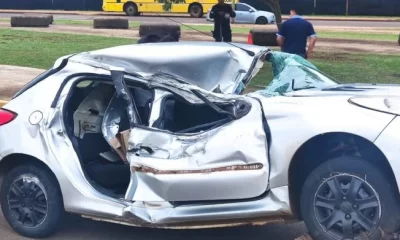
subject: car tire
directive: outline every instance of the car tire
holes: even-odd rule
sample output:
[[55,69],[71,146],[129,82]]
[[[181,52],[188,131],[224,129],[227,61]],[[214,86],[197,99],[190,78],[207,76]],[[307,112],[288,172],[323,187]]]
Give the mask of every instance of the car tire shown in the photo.
[[203,16],[203,9],[201,5],[197,3],[190,5],[189,9],[189,13],[191,17],[200,18]]
[[267,18],[263,17],[258,17],[256,20],[256,24],[263,25],[269,24],[268,23],[268,22]]
[[[356,236],[369,235],[368,239],[375,240],[382,239],[383,235],[388,234],[392,234],[399,226],[398,214],[399,212],[399,207],[397,203],[398,191],[394,189],[393,183],[387,179],[387,175],[378,168],[368,162],[356,157],[347,157],[343,156],[323,163],[312,172],[308,177],[303,187],[300,202],[300,208],[302,216],[311,236],[317,240],[326,240],[347,239]],[[345,228],[348,234],[344,235]]]
[[23,236],[31,238],[42,238],[47,237],[56,231],[63,216],[64,210],[62,196],[57,180],[49,170],[37,165],[31,164],[27,165],[20,165],[11,170],[5,177],[2,184],[0,195],[2,212],[9,225],[18,233]]
[[127,16],[138,16],[139,14],[136,4],[132,3],[127,3],[124,7],[124,11]]

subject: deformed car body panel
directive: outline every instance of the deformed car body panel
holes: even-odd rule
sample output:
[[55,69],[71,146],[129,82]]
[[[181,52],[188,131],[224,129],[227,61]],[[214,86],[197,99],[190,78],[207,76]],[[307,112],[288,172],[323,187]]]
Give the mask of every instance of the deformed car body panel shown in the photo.
[[[160,74],[166,77],[169,75],[194,84],[204,89],[211,91],[219,89],[224,93],[234,93],[243,89],[242,84],[247,84],[250,80],[261,69],[265,54],[270,50],[265,47],[237,43],[233,44],[200,42],[180,42],[178,43],[164,43],[121,46],[79,54],[71,57],[70,61],[74,62],[78,62],[102,68],[117,67],[124,68],[127,73],[138,73],[151,79],[156,75]],[[250,56],[248,52],[253,52],[255,56]],[[127,51],[131,53],[127,55]]]
[[[218,127],[196,133],[175,133],[151,127],[144,127],[137,123],[130,129],[128,144],[120,144],[128,146],[127,153],[127,159],[130,164],[132,172],[131,183],[128,188],[125,199],[136,201],[192,201],[238,199],[244,199],[256,197],[267,191],[269,174],[268,146],[266,134],[264,130],[263,115],[260,103],[255,99],[238,96],[225,99],[217,94],[209,94],[209,99],[214,99],[221,103],[230,104],[240,99],[244,99],[247,104],[242,104],[247,111],[243,114],[234,105],[232,116],[234,119]],[[204,91],[195,86],[176,83],[171,85],[179,88],[180,97],[193,104],[204,104],[200,96],[191,91]],[[125,83],[121,84],[121,74],[113,73],[113,82],[124,87],[117,87],[117,94],[126,99],[130,99],[127,95],[129,91]],[[128,114],[134,114],[135,102],[126,103]],[[156,107],[155,115],[160,115]]]
[[138,201],[128,207],[124,208],[123,213],[124,219],[131,219],[131,223],[135,225],[166,228],[196,228],[226,226],[230,226],[259,223],[262,224],[275,221],[283,221],[284,217],[291,216],[288,192],[288,186],[278,188],[271,189],[267,196],[260,198],[247,201],[234,201],[222,203],[200,204],[194,204],[175,206],[167,202],[144,202]]
[[[257,101],[251,100],[252,107],[250,112],[243,117],[215,129],[191,135],[182,135],[149,129],[133,128],[130,133],[129,142],[129,150],[142,149],[134,152],[128,152],[128,158],[137,182],[137,188],[127,192],[134,192],[132,201],[187,201],[233,199],[243,199],[259,196],[267,190],[269,169],[267,138],[263,128],[261,107]],[[151,153],[148,152],[147,148],[152,149]]]

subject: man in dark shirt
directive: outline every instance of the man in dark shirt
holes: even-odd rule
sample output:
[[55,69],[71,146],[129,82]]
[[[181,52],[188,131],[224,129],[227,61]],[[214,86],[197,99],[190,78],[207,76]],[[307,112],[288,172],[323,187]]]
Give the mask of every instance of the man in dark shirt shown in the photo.
[[221,42],[222,40],[225,42],[231,42],[232,40],[232,36],[230,24],[230,18],[232,18],[236,17],[236,14],[232,8],[233,7],[229,4],[224,3],[224,0],[218,0],[218,4],[214,5],[211,10],[210,13],[210,18],[215,20],[214,21],[214,27],[213,36],[217,42]]
[[[277,34],[277,41],[283,52],[294,54],[301,56],[306,59],[310,57],[315,46],[316,40],[316,34],[314,30],[313,25],[308,21],[299,16],[296,9],[291,9],[290,14],[291,18],[283,23],[280,28],[279,32]],[[309,45],[307,50],[307,41],[309,38]]]

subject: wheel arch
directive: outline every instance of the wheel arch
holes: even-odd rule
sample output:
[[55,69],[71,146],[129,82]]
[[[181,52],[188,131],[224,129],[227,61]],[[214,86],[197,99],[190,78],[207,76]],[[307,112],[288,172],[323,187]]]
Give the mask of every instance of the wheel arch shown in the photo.
[[52,169],[43,161],[37,158],[30,155],[19,153],[12,153],[14,154],[10,154],[3,158],[0,162],[0,187],[1,185],[5,174],[15,167],[26,164],[32,164],[43,168],[47,170],[52,176],[56,181],[57,185],[61,192],[61,187],[59,183],[59,180]]
[[[385,175],[392,184],[391,187],[393,191],[397,191],[397,196],[400,201],[399,190],[393,170],[388,160],[381,150],[372,142],[360,136],[351,133],[343,132],[330,132],[314,136],[301,145],[294,155],[289,166],[288,176],[289,190],[289,196],[292,212],[295,217],[302,220],[302,217],[300,213],[300,197],[303,185],[305,182],[307,177],[314,169],[327,160],[340,156],[352,156],[361,157],[364,161],[368,161],[385,173]],[[301,168],[301,172],[297,170]]]

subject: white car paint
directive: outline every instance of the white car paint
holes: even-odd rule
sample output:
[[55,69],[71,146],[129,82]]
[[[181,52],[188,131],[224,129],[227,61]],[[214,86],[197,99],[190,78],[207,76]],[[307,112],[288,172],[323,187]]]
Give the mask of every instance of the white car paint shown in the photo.
[[[236,3],[235,6],[236,17],[234,19],[234,23],[249,24],[274,24],[276,21],[275,16],[273,13],[265,11],[260,11],[249,5],[244,3]],[[209,9],[206,16],[206,20],[209,21],[214,21],[214,20],[210,18],[210,10],[212,9]],[[266,20],[267,22],[264,21]]]

